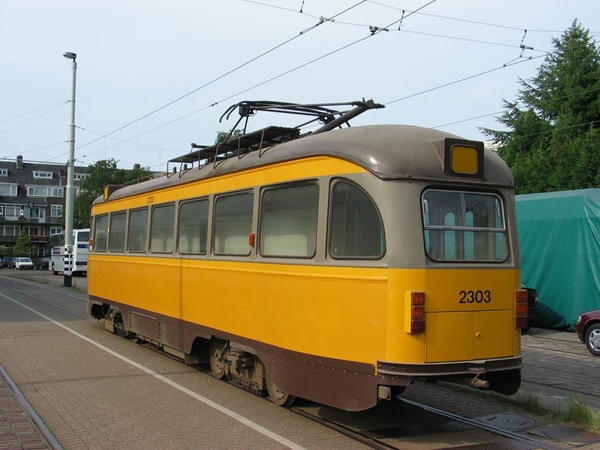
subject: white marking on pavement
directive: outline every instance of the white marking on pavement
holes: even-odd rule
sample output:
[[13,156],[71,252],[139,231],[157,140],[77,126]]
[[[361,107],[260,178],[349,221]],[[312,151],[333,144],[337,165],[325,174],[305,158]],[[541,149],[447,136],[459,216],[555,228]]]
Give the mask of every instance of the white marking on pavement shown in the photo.
[[299,450],[305,450],[303,447],[261,426],[225,407],[203,396],[198,394],[179,384],[130,359],[123,356],[64,325],[20,302],[12,298],[0,293],[1,296],[13,302],[69,332],[83,340],[114,356],[180,391],[211,407],[258,432],[292,449]]

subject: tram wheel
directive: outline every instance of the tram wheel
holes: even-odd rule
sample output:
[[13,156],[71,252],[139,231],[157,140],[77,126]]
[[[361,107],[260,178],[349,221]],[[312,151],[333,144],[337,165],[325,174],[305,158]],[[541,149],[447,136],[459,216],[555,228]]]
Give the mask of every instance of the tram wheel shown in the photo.
[[269,397],[274,404],[278,406],[282,406],[287,407],[292,405],[295,400],[295,396],[291,395],[288,393],[280,389],[274,382],[270,374],[267,374],[266,379],[267,390]]
[[213,340],[210,342],[209,353],[209,359],[211,371],[212,375],[217,379],[223,379],[227,374],[227,367],[225,359],[227,351],[223,352],[224,347],[227,345],[226,342],[219,340]]

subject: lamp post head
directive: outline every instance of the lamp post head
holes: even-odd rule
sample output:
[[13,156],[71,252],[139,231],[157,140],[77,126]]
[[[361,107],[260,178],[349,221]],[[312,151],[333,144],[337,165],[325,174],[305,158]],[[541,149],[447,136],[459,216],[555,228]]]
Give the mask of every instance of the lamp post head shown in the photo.
[[71,52],[67,52],[63,54],[64,57],[68,59],[72,59],[74,62],[76,59],[76,53]]

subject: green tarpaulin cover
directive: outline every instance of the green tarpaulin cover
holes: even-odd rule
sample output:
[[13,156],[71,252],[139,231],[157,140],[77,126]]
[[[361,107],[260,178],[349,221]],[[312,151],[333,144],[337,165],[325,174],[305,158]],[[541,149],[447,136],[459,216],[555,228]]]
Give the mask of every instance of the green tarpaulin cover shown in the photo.
[[573,330],[576,318],[583,312],[593,309],[600,309],[600,189],[580,190],[521,195],[516,196],[517,214],[522,263],[522,280],[525,284],[538,290],[540,305],[540,316],[536,326],[548,328]]

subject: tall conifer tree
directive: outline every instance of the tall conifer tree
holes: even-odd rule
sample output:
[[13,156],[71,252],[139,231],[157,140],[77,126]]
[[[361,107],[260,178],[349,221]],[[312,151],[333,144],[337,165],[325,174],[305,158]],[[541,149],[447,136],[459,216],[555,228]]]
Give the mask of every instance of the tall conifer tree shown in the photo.
[[500,145],[499,153],[512,169],[518,188],[518,193],[542,192],[596,187],[600,187],[600,53],[588,30],[583,29],[575,20],[571,26],[559,39],[553,39],[554,52],[548,54],[535,77],[528,81],[520,80],[521,88],[518,92],[516,101],[504,101],[504,112],[498,119],[509,131],[483,129],[484,133]]

